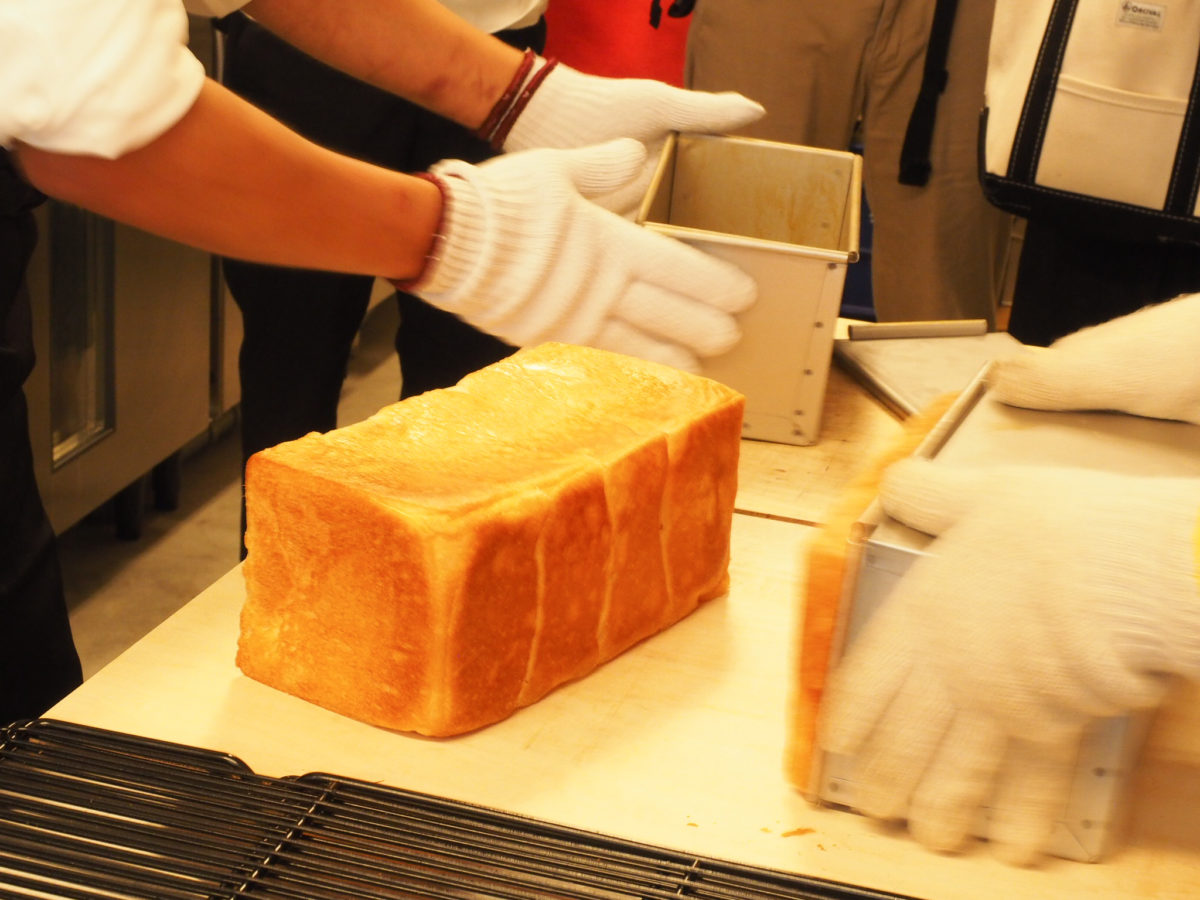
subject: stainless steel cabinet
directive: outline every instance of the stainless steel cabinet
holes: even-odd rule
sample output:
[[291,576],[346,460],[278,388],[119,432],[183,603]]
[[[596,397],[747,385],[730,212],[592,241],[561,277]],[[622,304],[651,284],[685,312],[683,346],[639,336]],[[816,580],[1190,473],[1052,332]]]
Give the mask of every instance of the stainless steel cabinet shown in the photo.
[[29,273],[38,363],[27,385],[35,466],[43,498],[56,531],[67,528],[208,430],[211,419],[213,262],[207,254],[56,204],[38,210],[42,236]]

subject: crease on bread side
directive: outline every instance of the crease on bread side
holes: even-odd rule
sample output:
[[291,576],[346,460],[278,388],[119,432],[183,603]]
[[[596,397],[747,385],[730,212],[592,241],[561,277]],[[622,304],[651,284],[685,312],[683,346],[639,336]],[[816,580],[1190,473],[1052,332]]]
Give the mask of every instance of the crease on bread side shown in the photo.
[[313,434],[254,455],[247,467],[246,593],[237,663],[248,676],[340,713],[381,726],[435,736],[459,734],[500,720],[680,619],[727,588],[730,535],[744,400],[740,394],[707,379],[608,352],[547,343],[468,376],[454,388],[432,392],[386,407],[368,420],[322,435]]
[[816,742],[820,705],[837,646],[838,632],[851,583],[849,554],[861,521],[877,497],[883,474],[891,464],[914,453],[959,396],[951,393],[932,402],[923,412],[904,420],[902,432],[849,482],[829,512],[826,521],[803,549],[806,559],[797,644],[795,678],[790,690],[787,742],[784,755],[784,771],[790,783],[813,798],[818,756]]

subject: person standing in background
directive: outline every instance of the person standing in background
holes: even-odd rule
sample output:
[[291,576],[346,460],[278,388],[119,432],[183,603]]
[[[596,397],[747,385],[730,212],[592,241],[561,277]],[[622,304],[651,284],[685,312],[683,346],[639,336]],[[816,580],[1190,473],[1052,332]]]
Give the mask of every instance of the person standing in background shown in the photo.
[[[244,335],[240,355],[242,472],[250,455],[279,443],[336,427],[338,403],[354,339],[366,313],[375,280],[368,276],[269,266],[228,258],[221,261],[226,283],[241,312]],[[217,21],[225,36],[223,79],[225,86],[317,144],[397,171],[422,171],[443,158],[479,163],[497,153],[470,129],[318,62],[239,12]],[[400,399],[454,384],[468,373],[506,357],[516,348],[403,290],[395,294],[400,320],[395,337],[400,369]],[[546,0],[441,0],[443,5],[473,25],[520,49],[544,50]],[[241,529],[244,540],[245,514],[243,505]]]
[[[738,89],[762,101],[768,115],[740,132],[748,136],[845,151],[861,126],[865,192],[873,218],[872,278],[876,316],[881,321],[981,318],[992,324],[1003,292],[1012,218],[986,202],[978,178],[977,145],[993,0],[956,4],[951,0],[846,0],[837,4],[795,0],[698,0],[692,15],[684,84],[693,89]],[[925,114],[914,116],[914,109],[924,89]]]

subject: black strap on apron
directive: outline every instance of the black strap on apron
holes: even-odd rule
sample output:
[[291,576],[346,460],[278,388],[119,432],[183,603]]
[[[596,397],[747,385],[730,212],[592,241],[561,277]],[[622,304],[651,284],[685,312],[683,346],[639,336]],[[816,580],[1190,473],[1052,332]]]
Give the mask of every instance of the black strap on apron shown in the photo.
[[927,183],[931,173],[930,151],[938,101],[947,84],[949,76],[946,66],[952,29],[958,0],[936,0],[931,31],[926,52],[921,86],[910,117],[900,157],[899,183],[921,187]]
[[1043,126],[1053,102],[1064,54],[1077,6],[1076,2],[1060,2],[1056,0],[1050,12],[1037,60],[1024,101],[1020,120],[1022,124],[1013,146],[1006,174],[1009,178],[1031,184],[1035,182],[1045,132]]
[[[684,18],[691,14],[696,4],[696,0],[673,0],[667,11],[668,16],[674,18]],[[657,29],[660,25],[663,11],[661,0],[652,0],[650,12],[650,26]]]

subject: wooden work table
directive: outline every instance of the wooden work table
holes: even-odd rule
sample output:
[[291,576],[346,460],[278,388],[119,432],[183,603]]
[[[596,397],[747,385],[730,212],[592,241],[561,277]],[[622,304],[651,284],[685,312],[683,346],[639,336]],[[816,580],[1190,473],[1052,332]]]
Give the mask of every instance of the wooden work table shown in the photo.
[[730,591],[675,626],[501,723],[458,738],[433,741],[353,722],[243,677],[233,663],[243,591],[240,570],[233,570],[51,710],[49,717],[227,752],[263,775],[281,776],[320,771],[394,785],[679,850],[928,898],[1179,898],[1200,896],[1200,701],[1189,693],[1160,716],[1133,784],[1129,836],[1105,863],[1093,864],[1053,860],[1036,869],[1014,869],[994,860],[983,844],[960,856],[933,855],[906,837],[848,812],[811,807],[785,780],[781,765],[804,546],[841,490],[862,465],[900,433],[900,423],[835,368],[830,378],[820,444],[809,447],[746,443],[733,533]]

